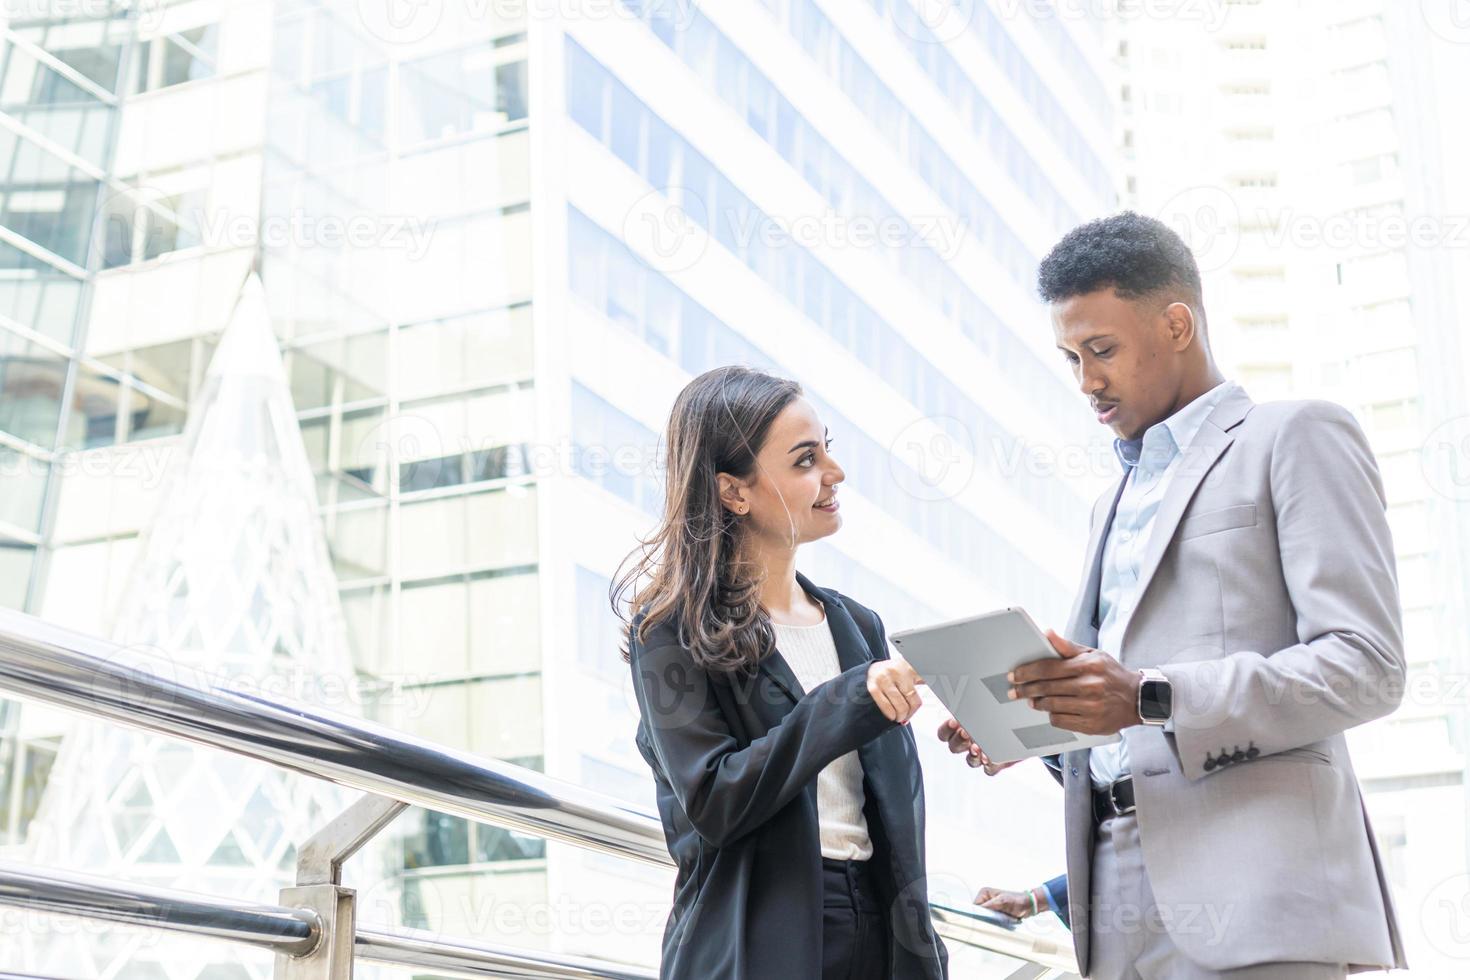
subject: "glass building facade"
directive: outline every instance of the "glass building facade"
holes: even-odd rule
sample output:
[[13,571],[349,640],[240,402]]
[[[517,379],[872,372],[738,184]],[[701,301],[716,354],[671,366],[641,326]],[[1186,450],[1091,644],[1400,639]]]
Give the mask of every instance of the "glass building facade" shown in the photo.
[[[82,20],[60,16],[11,21],[5,29],[0,121],[9,156],[0,219],[1,456],[7,489],[0,501],[0,602],[103,634],[156,501],[157,481],[246,273],[260,272],[306,445],[367,715],[406,731],[651,806],[651,780],[631,741],[636,717],[607,586],[662,504],[657,447],[671,399],[693,374],[726,362],[761,366],[802,380],[847,472],[844,532],[803,554],[803,571],[879,610],[890,630],[967,612],[984,602],[1019,603],[1055,623],[1069,606],[1092,494],[1114,471],[1093,461],[1090,424],[1032,293],[1036,260],[1067,227],[1114,207],[1101,35],[1089,21],[976,8],[964,31],[940,37],[905,3],[753,0],[706,6],[626,2],[547,12],[521,5],[428,5],[438,20],[386,28],[357,3],[289,0],[273,3],[188,2]],[[398,920],[447,933],[649,962],[670,896],[668,874],[414,808],[396,822]],[[1050,779],[1029,773],[1002,786],[955,780],[931,794],[931,852],[953,894],[1051,875],[1060,863],[1060,813],[1039,819],[1008,847],[975,848],[1021,806],[1052,811]],[[0,720],[0,834],[19,855],[67,718],[5,702]]]

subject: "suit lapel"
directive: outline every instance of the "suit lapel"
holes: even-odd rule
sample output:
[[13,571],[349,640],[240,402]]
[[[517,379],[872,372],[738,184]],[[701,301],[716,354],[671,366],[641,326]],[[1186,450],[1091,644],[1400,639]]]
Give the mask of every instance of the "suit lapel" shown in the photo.
[[806,693],[787,662],[778,650],[774,650],[760,661],[758,669],[791,699],[793,703],[799,701]]
[[1147,549],[1141,566],[1134,607],[1141,603],[1166,551],[1174,536],[1184,512],[1207,474],[1234,439],[1231,429],[1242,420],[1254,404],[1242,389],[1237,388],[1225,396],[1210,414],[1190,444],[1173,476],[1150,530]]

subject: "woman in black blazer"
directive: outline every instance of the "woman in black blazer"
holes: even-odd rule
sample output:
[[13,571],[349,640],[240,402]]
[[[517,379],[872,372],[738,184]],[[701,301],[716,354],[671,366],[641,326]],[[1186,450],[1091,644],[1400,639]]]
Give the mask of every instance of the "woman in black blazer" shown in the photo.
[[638,611],[629,624],[626,651],[641,712],[636,742],[656,778],[658,803],[669,849],[678,866],[673,905],[664,936],[661,977],[671,980],[930,980],[947,976],[947,954],[931,923],[925,878],[923,789],[915,742],[907,723],[920,704],[917,675],[904,661],[890,660],[880,617],[851,599],[815,585],[794,570],[798,545],[833,534],[841,524],[835,494],[845,474],[828,452],[830,439],[796,383],[744,368],[720,368],[693,379],[676,400],[667,431],[667,490],[662,524],[630,561],[614,589],[614,606]]

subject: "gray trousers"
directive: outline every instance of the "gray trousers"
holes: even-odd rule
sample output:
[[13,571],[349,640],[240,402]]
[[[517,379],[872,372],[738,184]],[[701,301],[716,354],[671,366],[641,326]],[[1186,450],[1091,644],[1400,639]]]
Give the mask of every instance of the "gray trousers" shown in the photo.
[[1132,814],[1111,818],[1098,826],[1093,858],[1090,980],[1340,980],[1347,975],[1343,964],[1305,963],[1269,963],[1220,972],[1200,965],[1182,955],[1169,935],[1167,924],[1171,918],[1178,928],[1220,930],[1220,922],[1208,910],[1161,910],[1156,904],[1143,861],[1136,817]]

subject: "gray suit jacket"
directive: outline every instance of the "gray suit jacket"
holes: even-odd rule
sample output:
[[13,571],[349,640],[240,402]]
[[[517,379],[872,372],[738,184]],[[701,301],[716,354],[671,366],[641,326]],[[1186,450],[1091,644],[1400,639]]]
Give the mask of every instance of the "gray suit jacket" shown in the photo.
[[[1144,862],[1159,906],[1169,909],[1170,936],[1185,955],[1216,971],[1276,960],[1344,962],[1364,969],[1406,966],[1385,875],[1346,746],[1344,730],[1392,712],[1402,700],[1405,665],[1395,565],[1381,481],[1365,435],[1345,408],[1318,400],[1256,404],[1236,385],[1214,409],[1186,453],[1155,518],[1140,576],[1139,599],[1117,654],[1128,668],[1157,667],[1173,682],[1175,732],[1139,725],[1124,730],[1133,773]],[[1091,937],[1089,906],[1093,841],[1088,750],[1063,754],[1070,916],[1078,965],[1086,973]],[[1083,583],[1069,620],[1068,638],[1094,647],[1102,545],[1118,496],[1114,486],[1095,504]]]

